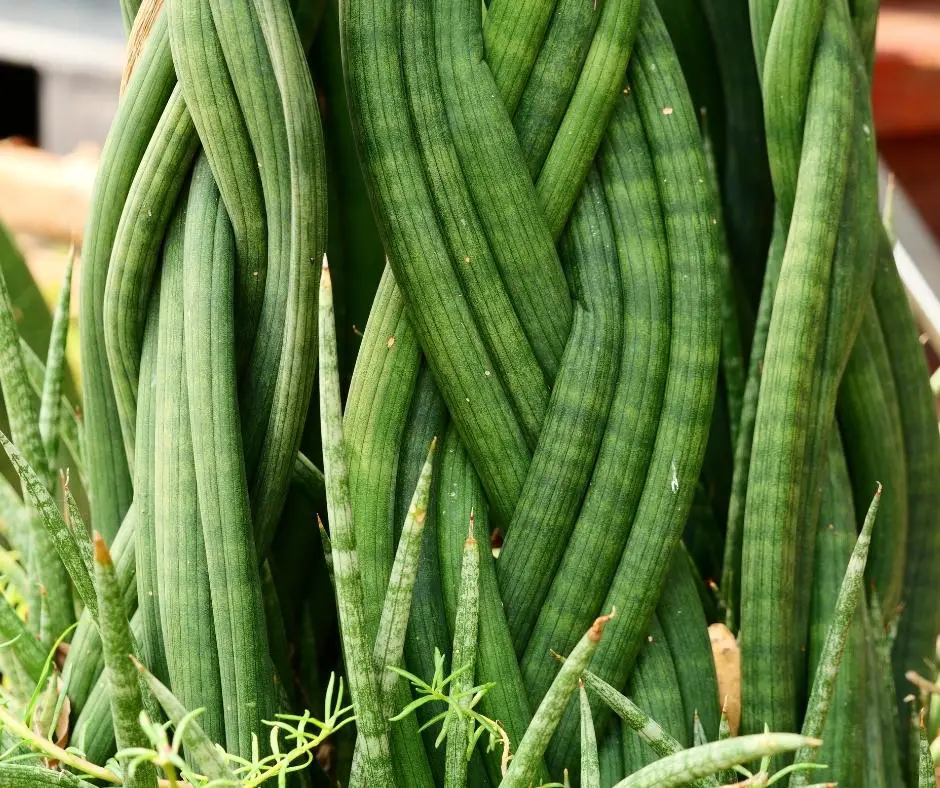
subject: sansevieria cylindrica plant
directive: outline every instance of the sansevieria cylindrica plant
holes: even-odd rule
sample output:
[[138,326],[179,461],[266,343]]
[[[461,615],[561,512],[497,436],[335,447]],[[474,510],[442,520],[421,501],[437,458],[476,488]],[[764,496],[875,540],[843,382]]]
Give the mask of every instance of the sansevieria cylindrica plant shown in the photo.
[[[354,786],[411,788],[823,784],[926,787],[940,716],[937,684],[940,440],[926,362],[877,204],[876,153],[870,94],[878,4],[828,0],[488,0],[120,0],[129,43],[121,100],[104,147],[81,250],[76,250],[82,385],[78,399],[65,364],[72,262],[48,320],[14,250],[0,237],[0,443],[10,464],[0,478],[0,786]],[[722,627],[725,654],[716,662],[709,627]]]

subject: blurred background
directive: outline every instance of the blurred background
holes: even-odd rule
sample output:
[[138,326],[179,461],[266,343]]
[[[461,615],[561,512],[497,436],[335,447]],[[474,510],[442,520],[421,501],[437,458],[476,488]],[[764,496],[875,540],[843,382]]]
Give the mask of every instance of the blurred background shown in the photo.
[[[79,247],[99,152],[116,108],[125,53],[125,38],[117,0],[0,0],[0,90],[4,99],[0,117],[0,220],[11,230],[42,292],[51,298],[60,285],[63,263],[73,240]],[[898,251],[899,266],[924,330],[924,338],[934,350],[940,349],[940,256],[935,238],[940,237],[940,0],[885,0],[880,16],[873,92],[878,142],[883,164],[883,186],[889,170],[896,172],[895,227],[901,247]],[[74,356],[78,343],[69,343]]]

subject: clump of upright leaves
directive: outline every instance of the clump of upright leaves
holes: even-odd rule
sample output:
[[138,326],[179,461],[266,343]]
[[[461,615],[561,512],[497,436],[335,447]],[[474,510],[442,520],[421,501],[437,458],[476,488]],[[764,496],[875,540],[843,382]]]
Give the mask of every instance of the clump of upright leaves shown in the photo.
[[598,617],[590,628],[583,636],[562,665],[536,712],[520,743],[502,784],[506,788],[521,788],[530,784],[551,738],[554,734],[571,697],[577,688],[580,677],[598,647],[606,624],[616,615],[613,609],[610,614]]

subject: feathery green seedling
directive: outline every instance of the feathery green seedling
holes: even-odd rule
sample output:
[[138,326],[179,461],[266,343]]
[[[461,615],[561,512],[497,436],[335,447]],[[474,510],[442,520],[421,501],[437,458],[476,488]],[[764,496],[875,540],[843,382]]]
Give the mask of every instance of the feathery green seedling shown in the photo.
[[[333,701],[334,677],[331,673],[324,705],[325,713],[323,721],[315,719],[307,712],[301,715],[278,715],[275,721],[265,723],[271,727],[270,737],[272,754],[257,764],[243,765],[239,770],[239,775],[245,782],[245,788],[253,788],[273,778],[284,779],[280,776],[304,768],[312,761],[315,749],[329,736],[355,719],[352,705],[343,707],[343,687],[341,679],[334,705]],[[295,746],[283,754],[277,743],[280,733]]]
[[[178,739],[186,748],[187,753],[192,759],[195,765],[209,778],[222,780],[226,779],[235,780],[234,776],[220,750],[211,741],[196,719],[199,711],[189,712],[185,708],[166,686],[155,677],[138,661],[133,662],[142,678],[148,686],[175,729],[174,742]],[[133,758],[140,757],[141,753],[133,754],[127,753]],[[178,750],[178,746],[174,746],[174,750]]]
[[[256,748],[251,760],[227,753],[211,742],[196,721],[201,709],[189,713],[164,685],[157,680],[138,662],[131,658],[140,675],[157,697],[171,719],[165,724],[154,724],[144,712],[139,716],[138,723],[150,746],[127,748],[118,752],[117,759],[128,763],[128,770],[120,772],[91,763],[74,750],[61,748],[19,720],[5,707],[0,704],[0,726],[17,738],[17,744],[0,757],[0,779],[9,773],[22,781],[35,773],[37,782],[11,782],[11,788],[28,788],[47,785],[68,788],[85,788],[88,784],[75,777],[72,782],[55,782],[61,773],[29,766],[25,772],[5,771],[13,762],[41,756],[67,766],[81,777],[110,784],[128,786],[132,784],[131,774],[144,768],[157,769],[167,778],[159,781],[160,788],[170,788],[177,785],[195,788],[254,788],[274,780],[280,785],[287,774],[307,768],[312,762],[315,750],[331,735],[354,720],[351,706],[343,704],[343,687],[340,679],[338,692],[334,692],[335,677],[331,676],[324,700],[325,715],[322,722],[306,712],[301,715],[278,715],[274,721],[268,721],[270,754],[262,757]],[[201,771],[193,771],[180,755],[184,746]],[[171,726],[175,729],[172,738],[168,734]],[[21,746],[31,749],[22,754]]]
[[346,451],[344,442],[335,331],[332,284],[327,260],[324,255],[319,295],[320,387],[320,414],[326,486],[337,602],[351,694],[357,708],[358,731],[363,755],[359,774],[365,785],[394,785],[386,725],[381,708],[381,698],[372,658],[372,649],[367,640],[364,613],[362,578],[359,570],[352,519]]
[[143,747],[131,747],[118,750],[116,758],[127,763],[127,775],[134,776],[138,769],[148,769],[164,775],[164,782],[172,786],[177,785],[181,774],[185,780],[188,776],[186,764],[181,755],[181,746],[189,726],[200,711],[196,711],[183,718],[175,727],[172,741],[167,734],[171,723],[155,724],[142,711],[138,721],[141,729],[149,742],[153,745],[154,749]]
[[444,674],[444,655],[435,648],[434,659],[435,668],[430,683],[403,669],[391,665],[388,669],[409,681],[419,696],[389,720],[395,722],[404,718],[425,704],[437,702],[445,706],[444,710],[430,719],[422,727],[422,731],[440,722],[441,729],[435,743],[439,747],[445,740],[454,719],[469,719],[474,725],[469,746],[473,748],[484,734],[488,735],[488,751],[501,744],[503,749],[502,761],[504,769],[508,765],[510,753],[510,742],[499,722],[489,718],[477,711],[476,707],[484,696],[495,684],[489,683],[471,687],[463,693],[450,693],[450,684],[467,668],[459,668],[449,675]]
[[[808,739],[821,736],[832,699],[843,652],[851,623],[864,588],[864,575],[873,526],[877,515],[882,489],[880,483],[873,498],[847,568],[837,601],[832,623],[828,632],[814,680],[801,731]],[[797,751],[796,762],[811,762],[815,756],[815,747],[807,746]],[[792,781],[792,786],[805,786],[808,782],[805,774],[799,774]]]
[[[274,721],[267,721],[270,754],[262,757],[255,746],[252,759],[247,759],[228,753],[212,742],[198,723],[199,710],[187,711],[171,691],[137,662],[138,669],[170,718],[165,725],[155,725],[145,716],[140,719],[151,746],[123,752],[125,756],[144,762],[149,762],[165,770],[168,765],[188,783],[197,788],[221,788],[225,787],[252,788],[277,779],[279,786],[287,774],[305,769],[312,761],[314,752],[329,736],[354,721],[352,706],[344,704],[343,682],[331,674],[323,703],[324,716],[322,721],[305,712],[301,715],[278,714]],[[183,746],[201,772],[196,774],[178,754]],[[175,730],[171,741],[166,734],[171,724]],[[282,739],[290,745],[286,750],[282,745]]]
[[[465,708],[469,703],[468,692],[472,689],[476,666],[476,657],[478,638],[480,549],[474,535],[475,519],[471,511],[469,535],[464,543],[461,567],[461,576],[452,652],[452,664],[455,668],[449,691],[457,708]],[[445,788],[459,788],[466,783],[468,762],[475,742],[472,737],[474,732],[474,721],[461,714],[451,718],[447,730]]]
[[598,617],[563,663],[545,696],[540,703],[504,777],[502,788],[523,788],[529,785],[537,771],[539,763],[559,723],[571,697],[576,689],[580,677],[600,643],[605,626],[614,616],[616,611],[612,610],[610,614]]
[[65,352],[69,326],[72,274],[75,255],[74,244],[67,260],[61,289],[53,320],[47,355],[39,412],[38,425],[45,452],[46,463],[49,469],[55,468],[59,442],[58,423],[62,387],[65,371]]
[[600,788],[600,767],[597,742],[590,704],[583,680],[579,680],[579,701],[581,725],[581,782],[582,788]]
[[[110,703],[116,741],[119,749],[139,747],[145,745],[145,738],[139,722],[143,709],[140,681],[131,659],[134,651],[132,637],[123,604],[123,600],[111,555],[102,537],[97,532],[94,536],[95,584],[97,588],[99,621],[106,671],[109,678]],[[129,769],[126,778],[128,788],[145,788],[156,784],[155,770],[149,765],[142,765],[133,770]]]
[[80,548],[47,487],[25,457],[10,441],[4,433],[0,432],[0,443],[20,476],[29,499],[37,511],[61,561],[67,570],[84,605],[91,611],[93,616],[97,616],[97,601],[93,584]]

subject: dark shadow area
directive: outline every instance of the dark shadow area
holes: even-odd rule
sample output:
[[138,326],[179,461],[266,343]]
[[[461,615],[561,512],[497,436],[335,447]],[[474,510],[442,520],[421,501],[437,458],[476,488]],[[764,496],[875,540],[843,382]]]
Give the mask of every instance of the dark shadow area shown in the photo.
[[0,89],[4,98],[4,107],[0,114],[0,139],[11,137],[21,137],[33,144],[38,144],[39,124],[39,111],[38,100],[39,76],[37,71],[29,67],[0,63]]

